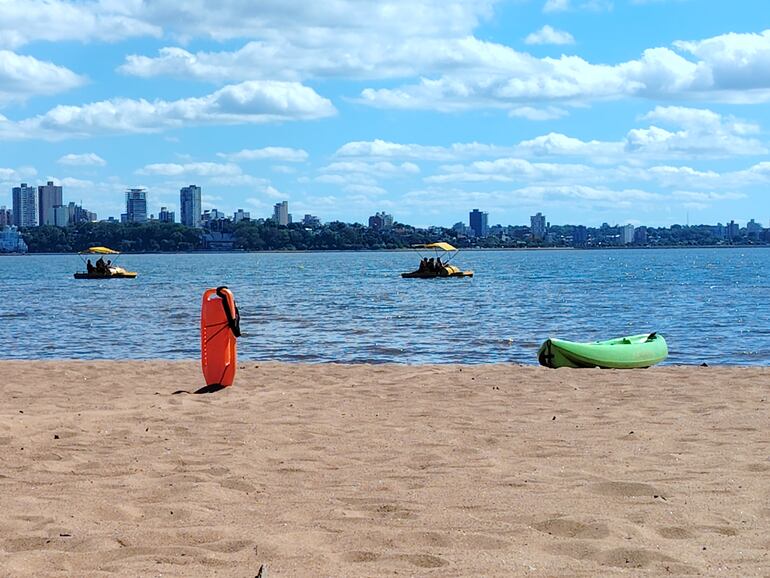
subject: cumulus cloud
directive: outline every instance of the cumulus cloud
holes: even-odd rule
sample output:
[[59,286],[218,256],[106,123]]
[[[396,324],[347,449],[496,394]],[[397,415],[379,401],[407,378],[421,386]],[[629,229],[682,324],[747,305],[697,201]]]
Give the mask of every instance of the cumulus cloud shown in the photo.
[[696,158],[764,154],[768,150],[758,139],[747,136],[759,132],[759,126],[730,117],[726,117],[707,109],[699,109],[684,107],[665,107],[659,106],[642,118],[680,127],[680,130],[672,131],[654,125],[644,129],[633,129],[627,133],[624,146],[627,152],[657,156],[682,156]]
[[547,0],[543,7],[543,12],[548,13],[563,12],[571,10],[578,10],[599,11],[612,10],[614,3],[610,0],[584,0],[580,1],[566,0]]
[[244,149],[236,153],[218,153],[218,156],[234,162],[242,161],[261,160],[273,160],[283,162],[303,162],[307,160],[309,155],[305,150],[283,147],[265,147],[258,149]]
[[63,156],[58,159],[57,163],[69,166],[104,166],[107,164],[105,160],[95,153],[86,153],[82,154],[68,154]]
[[414,144],[395,143],[378,139],[371,141],[353,141],[345,144],[336,151],[335,156],[340,157],[354,157],[387,158],[434,161],[446,161],[477,156],[486,156],[502,152],[506,149],[492,145],[477,143],[457,143],[447,146],[437,146]]
[[36,41],[56,42],[61,41],[75,41],[79,42],[95,40],[111,42],[133,37],[147,36],[158,37],[162,35],[162,28],[148,21],[142,13],[142,2],[117,2],[113,0],[92,1],[36,0],[2,0],[2,18],[0,18],[0,47],[14,48]]
[[567,103],[584,103],[598,100],[637,97],[653,99],[689,98],[732,103],[758,103],[770,100],[770,30],[759,34],[729,34],[697,42],[676,42],[673,47],[695,59],[689,59],[668,47],[649,48],[638,59],[612,65],[591,63],[577,56],[539,59],[500,45],[486,46],[478,51],[480,57],[473,67],[441,71],[434,77],[423,77],[419,83],[392,88],[366,88],[361,93],[359,102],[378,107],[448,111],[472,108],[512,108],[529,103],[547,101]]
[[397,165],[391,162],[385,161],[375,162],[371,163],[362,161],[343,161],[332,163],[322,168],[320,172],[327,173],[358,173],[370,175],[378,177],[397,177],[416,174],[420,172],[419,166],[411,162],[405,162]]
[[524,43],[531,45],[539,45],[548,44],[561,45],[574,44],[574,38],[570,33],[555,29],[549,25],[545,25],[539,30],[530,34],[525,38]]
[[20,55],[7,50],[0,50],[0,105],[11,102],[22,101],[34,96],[56,94],[76,87],[85,83],[85,78],[64,67],[39,60],[31,56]]
[[513,117],[524,118],[533,121],[542,121],[558,119],[568,115],[568,112],[564,109],[551,106],[543,108],[538,108],[526,106],[515,108],[509,111],[508,116]]
[[257,124],[282,121],[318,119],[335,114],[336,110],[330,101],[320,96],[310,88],[294,82],[264,81],[248,81],[240,84],[226,86],[206,96],[173,101],[118,99],[97,102],[79,106],[57,106],[45,114],[15,122],[0,119],[0,139],[44,138],[50,140],[107,134],[154,133],[167,129],[199,125]]
[[568,10],[570,7],[570,0],[547,0],[543,7],[543,11],[547,13],[552,12],[559,12]]
[[230,177],[242,174],[241,168],[234,164],[224,164],[208,162],[199,162],[182,164],[172,163],[161,163],[149,164],[138,170],[136,174],[147,175],[178,176],[199,176],[203,177],[222,176],[226,176]]

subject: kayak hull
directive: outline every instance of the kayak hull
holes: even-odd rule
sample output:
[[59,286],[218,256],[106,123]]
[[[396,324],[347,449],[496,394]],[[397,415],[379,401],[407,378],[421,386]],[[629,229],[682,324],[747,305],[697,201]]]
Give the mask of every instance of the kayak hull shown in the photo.
[[75,273],[73,278],[77,279],[133,279],[137,277],[137,272],[130,272],[126,271],[121,273],[114,273],[109,275],[97,274],[93,274],[82,272]]
[[573,368],[601,368],[624,369],[649,367],[665,360],[668,354],[667,344],[663,336],[652,333],[630,336],[604,341],[581,343],[552,338],[545,341],[538,351],[538,361],[544,366],[554,368],[568,367]]

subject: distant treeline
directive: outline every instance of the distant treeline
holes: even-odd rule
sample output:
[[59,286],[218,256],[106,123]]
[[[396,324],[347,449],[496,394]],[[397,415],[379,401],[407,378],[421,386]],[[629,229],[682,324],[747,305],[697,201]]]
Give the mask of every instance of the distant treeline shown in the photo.
[[84,250],[92,246],[104,246],[123,252],[169,252],[192,251],[198,249],[201,243],[201,231],[178,224],[154,222],[143,224],[130,224],[97,222],[95,223],[84,223],[65,228],[49,225],[23,229],[22,234],[30,253],[43,252],[75,252]]
[[[571,246],[576,227],[570,225],[551,226],[547,240],[532,240],[529,228],[524,226],[506,227],[504,231],[482,238],[459,236],[455,230],[437,227],[426,230],[397,223],[390,229],[378,230],[356,223],[331,222],[311,228],[299,223],[279,227],[273,221],[260,219],[255,221],[215,221],[209,228],[197,229],[177,224],[154,221],[142,224],[97,222],[81,224],[66,228],[43,226],[21,230],[30,252],[77,252],[98,244],[123,252],[186,252],[210,249],[220,250],[224,247],[247,251],[278,250],[370,250],[406,248],[414,244],[442,241],[447,241],[460,248],[547,247]],[[760,236],[748,236],[744,234],[729,241],[714,236],[712,226],[683,227],[676,225],[669,228],[646,228],[645,246],[691,246],[721,244],[764,244],[770,241],[767,230]],[[621,246],[618,227],[587,228],[588,238],[585,247]]]
[[[375,230],[360,224],[333,222],[311,229],[298,223],[280,227],[268,220],[233,222],[225,221],[216,222],[213,233],[220,244],[223,238],[231,240],[233,249],[249,251],[268,250],[340,250],[395,249],[408,247],[414,244],[443,240],[454,241],[455,233],[450,229],[430,232],[402,225],[388,230]],[[31,253],[50,252],[78,252],[93,246],[105,246],[123,252],[186,252],[206,249],[209,230],[192,228],[177,224],[154,222],[139,224],[98,222],[81,224],[66,228],[47,226],[24,229],[22,233]]]

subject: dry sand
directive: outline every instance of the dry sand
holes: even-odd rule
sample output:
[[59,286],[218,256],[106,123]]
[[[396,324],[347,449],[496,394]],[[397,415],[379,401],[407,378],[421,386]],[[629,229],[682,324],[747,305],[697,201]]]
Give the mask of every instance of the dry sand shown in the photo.
[[195,390],[203,383],[195,362],[1,362],[0,367],[0,576],[255,576],[263,563],[271,576],[340,576],[685,575],[768,576],[770,565],[770,368],[668,367],[635,371],[561,370],[499,365],[478,366],[312,365],[242,362],[234,387],[209,395],[171,394],[178,389]]

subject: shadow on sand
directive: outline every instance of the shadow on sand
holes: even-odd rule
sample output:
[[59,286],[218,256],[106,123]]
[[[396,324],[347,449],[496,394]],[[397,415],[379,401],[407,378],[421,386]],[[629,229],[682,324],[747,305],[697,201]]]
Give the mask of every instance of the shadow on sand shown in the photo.
[[207,385],[193,392],[185,390],[178,390],[173,392],[172,394],[179,394],[184,393],[191,394],[203,394],[214,393],[219,391],[225,389],[225,386],[218,384],[214,384],[210,385]]

